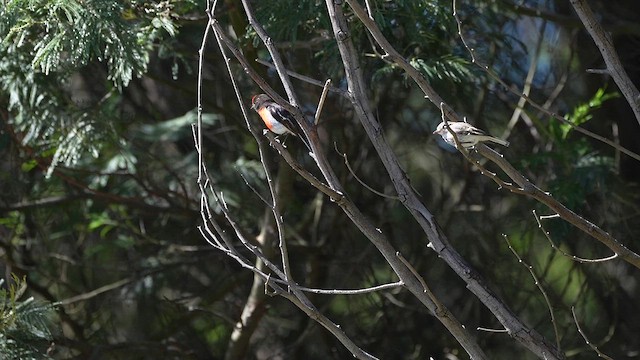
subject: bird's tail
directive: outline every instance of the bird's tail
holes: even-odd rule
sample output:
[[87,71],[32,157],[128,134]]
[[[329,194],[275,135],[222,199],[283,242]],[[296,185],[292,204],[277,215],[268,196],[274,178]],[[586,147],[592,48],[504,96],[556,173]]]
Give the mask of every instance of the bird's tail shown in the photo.
[[498,138],[494,137],[490,137],[486,140],[488,140],[506,147],[508,147],[510,143],[508,141]]
[[298,137],[300,138],[305,145],[311,154],[313,151],[310,145],[310,144],[309,140],[308,140],[303,132],[300,133]]

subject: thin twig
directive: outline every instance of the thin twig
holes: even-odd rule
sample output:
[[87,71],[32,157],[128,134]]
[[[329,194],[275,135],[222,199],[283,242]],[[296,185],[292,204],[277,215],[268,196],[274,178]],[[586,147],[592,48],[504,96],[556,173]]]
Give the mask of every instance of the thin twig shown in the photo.
[[337,144],[334,143],[335,150],[339,156],[343,157],[345,165],[354,178],[364,187],[375,194],[382,197],[389,199],[395,200],[399,200],[399,197],[385,194],[372,188],[371,186],[367,185],[364,181],[360,179],[352,168],[348,160],[347,154],[339,151],[337,148]]
[[325,82],[323,89],[316,111],[314,118],[314,125],[318,126],[317,125],[319,121],[320,117],[329,88],[331,83],[331,79],[327,79]]
[[405,283],[401,281],[397,281],[397,282],[379,285],[367,288],[349,290],[339,289],[318,289],[299,286],[295,288],[303,291],[317,294],[338,295],[357,295],[375,292],[388,289],[402,287]]
[[[603,262],[610,261],[618,257],[618,253],[613,255],[605,258],[595,259],[588,259],[582,258],[569,254],[557,246],[551,238],[550,233],[546,230],[542,224],[541,220],[544,218],[550,218],[549,216],[545,217],[537,215],[536,210],[532,210],[533,214],[539,227],[550,244],[553,249],[559,252],[564,256],[569,258],[574,261],[581,263],[598,263]],[[559,217],[558,215],[554,217]]]
[[480,143],[475,146],[476,151],[486,158],[498,165],[507,175],[521,187],[520,193],[535,199],[549,207],[563,219],[606,246],[625,261],[640,269],[640,255],[631,250],[621,243],[614,237],[599,227],[571,210],[554,198],[550,193],[543,191],[527,179],[510,164],[503,156],[484,144]]
[[553,326],[556,342],[556,347],[560,352],[561,350],[560,336],[558,331],[556,318],[549,298],[540,281],[534,271],[532,266],[526,263],[519,255],[510,242],[507,235],[503,233],[503,237],[507,243],[509,248],[514,255],[521,264],[528,270],[536,285],[542,294],[545,300],[547,307],[549,311],[551,320]]
[[433,302],[436,307],[432,310],[437,318],[446,318],[450,316],[450,312],[446,306],[439,300],[431,290],[426,283],[424,279],[417,271],[413,265],[404,258],[400,252],[396,252],[396,255],[400,260],[411,272],[420,283],[423,288],[423,292],[428,295]]
[[244,175],[239,169],[236,169],[236,170],[243,180],[246,186],[250,188],[267,207],[271,208],[273,205],[268,202],[257,190],[254,186],[250,184],[248,180]]
[[88,292],[71,297],[60,301],[55,303],[57,305],[68,305],[76,302],[85,301],[95,297],[106,292],[119,288],[132,282],[136,279],[132,277],[128,277],[103,286]]
[[373,15],[373,10],[370,3],[370,0],[365,0],[366,10],[367,8],[367,13],[370,19],[373,20],[374,20]]
[[396,252],[396,256],[411,272],[420,283],[422,285],[423,291],[424,293],[428,293],[432,298],[435,298],[431,292],[424,279],[419,274],[415,268],[404,258],[400,252]]
[[598,74],[605,75],[610,75],[610,73],[608,69],[586,69],[585,71],[588,73]]
[[637,121],[640,125],[640,92],[628,75],[613,45],[613,41],[610,36],[602,27],[596,18],[588,3],[584,0],[570,0],[571,4],[578,15],[588,33],[590,34],[601,53],[607,67],[607,73],[611,75],[618,87],[625,97],[635,115]]
[[[302,74],[293,71],[286,68],[286,73],[292,77],[308,83],[320,87],[324,87],[325,83]],[[344,90],[337,88],[333,86],[329,86],[327,90],[344,96],[347,94]],[[275,69],[275,66],[271,63],[267,61],[260,59],[256,59],[255,61],[262,65],[263,65],[271,69]]]
[[508,330],[504,329],[493,329],[481,327],[477,327],[476,330],[480,331],[496,333],[508,333]]
[[[502,86],[510,92],[515,95],[526,100],[532,107],[570,127],[574,130],[604,143],[636,160],[640,161],[640,155],[619,145],[612,141],[600,135],[596,134],[577,125],[561,116],[556,113],[550,111],[543,106],[534,101],[528,96],[520,92],[516,89],[510,86],[487,65],[479,62],[475,55],[475,50],[468,45],[461,31],[459,30],[459,36],[464,45],[471,57],[472,63],[476,64],[481,69]],[[453,0],[453,4],[454,18],[455,18],[460,30],[461,28],[461,22],[457,15],[456,5],[457,1]]]
[[574,321],[576,325],[578,331],[585,341],[588,346],[597,353],[598,356],[605,359],[609,360],[613,360],[613,359],[600,351],[597,346],[596,346],[590,342],[590,341],[580,326],[577,316],[575,312],[575,307],[573,306],[572,305],[571,309]]
[[230,79],[236,95],[237,100],[246,123],[247,127],[258,144],[261,163],[264,171],[271,196],[271,208],[276,226],[279,247],[282,266],[285,276],[284,280],[294,283],[291,273],[287,246],[284,231],[283,218],[280,211],[279,201],[279,197],[276,189],[276,185],[266,160],[266,150],[262,144],[257,133],[252,127],[248,117],[248,113],[242,100],[242,96],[238,87],[232,71],[229,59],[226,54],[221,35],[217,28],[213,28],[221,52],[225,61]]
[[[543,20],[534,52],[530,56],[530,63],[527,75],[525,79],[522,91],[522,95],[529,96],[531,90],[534,77],[536,73],[538,60],[539,59],[544,37],[547,22]],[[526,99],[520,96],[517,105],[513,112],[512,116],[506,127],[505,131],[501,138],[506,139],[508,137],[520,118],[526,104]],[[461,29],[459,24],[458,29],[460,35]],[[455,13],[455,17],[457,18],[457,13]]]
[[[402,203],[418,223],[428,239],[429,245],[458,275],[467,284],[467,288],[492,312],[505,328],[510,330],[510,334],[516,334],[515,339],[535,354],[544,354],[549,359],[557,359],[559,355],[552,345],[533,329],[524,324],[482,279],[471,266],[451,245],[433,215],[414,192],[406,175],[394,153],[382,134],[382,127],[373,114],[367,95],[368,88],[359,70],[357,52],[349,36],[349,28],[341,7],[333,5],[333,1],[326,1],[332,21],[333,31],[338,42],[355,112],[366,131],[392,181]],[[375,22],[370,19],[367,13],[358,0],[346,0],[353,13],[385,52],[386,59],[392,62],[412,78],[426,96],[437,107],[445,101],[433,88],[425,76],[415,68],[391,45]],[[486,358],[484,352],[466,330],[460,332],[453,327],[462,325],[442,321],[470,355],[475,358]],[[451,107],[445,104],[443,110],[448,120],[457,121],[463,120]],[[340,17],[336,20],[332,19],[335,15]],[[419,295],[412,291],[418,298]]]
[[[198,165],[203,163],[201,147],[202,141],[202,119],[203,115],[202,98],[202,82],[204,58],[204,52],[207,40],[209,36],[210,27],[208,23],[204,32],[202,41],[201,46],[199,50],[199,55],[197,87],[197,136],[196,147],[198,151]],[[197,182],[201,184],[202,178],[202,169],[199,165],[198,170],[198,175]],[[209,13],[209,9],[207,8],[207,13]],[[210,4],[207,2],[207,6]]]

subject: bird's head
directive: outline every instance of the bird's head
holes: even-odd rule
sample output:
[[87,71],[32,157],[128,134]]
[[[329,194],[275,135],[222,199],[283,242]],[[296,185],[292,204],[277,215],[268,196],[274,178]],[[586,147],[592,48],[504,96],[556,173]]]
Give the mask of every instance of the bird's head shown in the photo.
[[272,101],[270,97],[268,95],[264,94],[253,95],[251,102],[252,104],[251,109],[256,110],[256,111],[262,107],[263,107],[266,102]]
[[441,135],[443,134],[447,131],[444,122],[441,122],[437,127],[435,131],[432,133],[435,134]]

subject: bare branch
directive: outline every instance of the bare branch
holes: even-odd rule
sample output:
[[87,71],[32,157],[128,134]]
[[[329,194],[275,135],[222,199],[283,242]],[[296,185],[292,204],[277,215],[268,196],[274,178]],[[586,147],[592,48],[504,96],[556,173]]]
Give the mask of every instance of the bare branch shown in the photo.
[[[341,24],[334,24],[334,33],[343,56],[347,77],[355,110],[389,174],[403,204],[415,218],[427,236],[430,242],[428,246],[436,251],[441,258],[467,283],[467,287],[478,297],[505,327],[514,338],[536,354],[544,354],[548,358],[559,358],[559,353],[539,333],[529,328],[520,320],[513,313],[481,279],[481,278],[453,247],[448,242],[431,213],[420,200],[411,187],[393,152],[383,137],[380,125],[371,112],[361,75],[355,68],[355,51],[347,36],[348,30],[345,22]],[[346,0],[353,12],[364,25],[385,52],[387,58],[406,72],[416,83],[431,102],[442,109],[447,119],[454,121],[462,120],[443,100],[435,91],[424,76],[413,67],[398,53],[384,36],[375,22],[371,20],[357,0]],[[341,47],[343,41],[347,46]]]
[[457,0],[453,0],[453,5],[454,17],[458,23],[459,35],[463,44],[471,56],[472,62],[482,69],[486,73],[511,93],[527,101],[532,107],[570,127],[574,130],[604,143],[636,160],[640,161],[640,155],[632,151],[627,149],[616,143],[600,135],[596,134],[577,125],[554,112],[549,111],[544,105],[541,105],[534,101],[528,96],[509,85],[499,76],[485,64],[478,61],[475,55],[475,51],[473,48],[469,47],[461,31],[461,22],[457,15]]
[[578,331],[585,341],[587,345],[589,345],[590,348],[596,352],[599,357],[609,360],[613,360],[612,358],[604,354],[599,350],[597,346],[590,342],[588,338],[580,326],[577,316],[575,312],[575,307],[572,306],[571,310],[572,312],[573,318],[576,325]]
[[[214,27],[214,31],[219,48],[223,56],[239,104],[247,127],[258,144],[260,158],[267,181],[271,196],[271,208],[276,226],[281,259],[283,270],[285,276],[284,280],[294,282],[291,275],[290,269],[288,252],[284,232],[283,220],[280,209],[279,200],[279,196],[277,192],[275,182],[267,161],[266,152],[257,132],[254,130],[248,117],[248,113],[231,69],[230,60],[226,54],[225,46],[224,48],[221,33]],[[216,23],[213,18],[210,23]]]
[[349,290],[331,289],[317,289],[298,286],[296,288],[302,291],[307,292],[318,294],[333,295],[357,295],[375,292],[404,286],[404,283],[401,281],[397,281],[397,282],[379,285],[367,288]]
[[540,281],[534,271],[533,267],[525,262],[519,255],[510,242],[507,235],[503,233],[503,237],[507,243],[509,248],[514,255],[517,259],[529,272],[534,281],[534,283],[538,288],[543,296],[550,314],[550,316],[553,327],[556,340],[556,346],[559,351],[561,351],[560,336],[558,331],[557,322],[552,307],[550,300]]
[[476,151],[496,164],[514,181],[521,187],[520,193],[535,199],[544,204],[556,212],[561,218],[575,226],[591,237],[599,241],[613,251],[624,260],[637,268],[640,268],[640,255],[629,249],[608,233],[596,225],[585,219],[574,212],[552,197],[550,193],[543,191],[528,180],[519,172],[501,155],[494,150],[481,143],[475,146]]
[[607,67],[606,72],[611,75],[628,102],[634,113],[639,124],[640,124],[640,92],[631,80],[625,70],[619,58],[615,49],[611,38],[598,22],[594,14],[588,4],[585,0],[570,0],[570,2],[590,35],[599,49]]
[[105,285],[94,290],[81,294],[62,300],[56,303],[56,305],[67,305],[78,302],[88,300],[109,291],[111,291],[126,285],[134,281],[135,278],[130,277],[128,278],[122,279],[114,282],[110,284]]
[[[541,29],[538,35],[538,37],[534,52],[530,55],[530,63],[528,72],[523,84],[522,94],[526,96],[530,95],[533,80],[537,69],[537,65],[543,42],[546,26],[546,21],[543,21],[541,25],[540,24]],[[525,98],[521,96],[519,99],[516,107],[509,122],[506,127],[505,133],[501,138],[505,139],[516,125],[522,114],[525,106],[527,102]],[[461,26],[456,12],[454,12],[458,25],[459,37],[461,33]]]
[[493,329],[481,327],[477,327],[476,330],[481,331],[495,333],[507,333],[508,331],[509,330],[503,329]]
[[[613,255],[605,258],[597,259],[588,259],[582,258],[569,254],[557,246],[551,238],[549,233],[542,224],[541,220],[551,218],[550,216],[538,216],[535,209],[533,210],[533,214],[539,227],[542,231],[544,235],[551,245],[553,249],[561,253],[562,255],[580,263],[598,263],[603,262],[610,261],[618,257],[618,253]],[[555,217],[560,217],[558,216],[552,216]]]
[[[286,73],[292,77],[308,83],[320,87],[325,87],[326,82],[324,83],[318,80],[312,78],[287,69]],[[265,66],[271,69],[275,69],[275,66],[271,63],[267,61],[260,59],[256,59],[256,62]],[[333,86],[328,86],[328,90],[335,93],[339,94],[343,96],[345,95],[345,91],[341,89],[337,88]]]
[[322,93],[318,104],[314,118],[314,125],[317,125],[326,99],[327,93],[329,89],[331,83],[331,79],[327,79],[324,85]]
[[353,177],[364,187],[368,190],[379,196],[390,199],[394,200],[398,200],[400,199],[396,196],[387,195],[381,192],[374,189],[359,178],[351,166],[348,159],[347,154],[339,151],[336,144],[333,144],[337,147],[335,149],[341,157],[343,157],[345,165]]

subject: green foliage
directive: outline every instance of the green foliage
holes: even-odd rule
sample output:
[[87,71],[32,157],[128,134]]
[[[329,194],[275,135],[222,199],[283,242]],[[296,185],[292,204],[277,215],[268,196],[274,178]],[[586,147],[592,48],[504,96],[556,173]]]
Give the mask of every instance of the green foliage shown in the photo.
[[[410,61],[411,65],[424,74],[427,79],[436,82],[449,82],[460,83],[469,80],[469,63],[464,58],[457,55],[457,46],[451,37],[454,24],[451,20],[450,3],[442,1],[434,0],[430,1],[402,1],[375,3],[376,7],[374,19],[388,39],[393,40],[392,44],[405,57]],[[379,79],[378,77],[388,71],[391,65],[386,64],[376,71],[374,78]]]
[[[587,122],[593,118],[593,111],[599,109],[605,101],[620,97],[620,94],[616,92],[608,93],[605,92],[605,88],[599,88],[588,102],[580,104],[574,108],[572,112],[564,117],[574,125],[578,126]],[[562,141],[566,139],[573,129],[572,125],[556,122],[558,121],[550,121],[550,130],[558,142]]]
[[52,339],[52,335],[49,329],[50,324],[49,317],[53,306],[41,304],[35,301],[33,297],[22,299],[27,289],[26,279],[13,275],[11,285],[6,285],[4,279],[0,279],[0,324],[0,353],[3,359],[42,359],[49,358],[42,350]]
[[[305,41],[320,35],[317,29],[326,29],[330,24],[326,11],[318,11],[318,5],[313,1],[281,0],[268,0],[255,3],[257,15],[267,31],[275,40],[285,40],[294,42],[301,41]],[[259,44],[259,37],[253,36],[254,46]]]
[[[30,65],[34,71],[39,71],[47,75],[54,72],[67,72],[87,65],[92,61],[97,60],[107,65],[108,77],[117,86],[127,85],[133,78],[144,73],[149,60],[148,52],[155,41],[161,38],[160,28],[174,37],[177,30],[169,16],[168,3],[163,2],[156,5],[144,6],[135,2],[115,2],[94,0],[79,2],[72,0],[14,0],[8,2],[1,15],[5,18],[2,35],[4,43],[18,48],[11,48],[11,54],[30,48],[33,57]],[[146,17],[136,20],[135,11]]]
[[[542,159],[553,159],[556,163],[556,173],[550,185],[552,193],[560,200],[570,207],[581,206],[589,195],[597,192],[604,191],[609,187],[615,166],[613,157],[599,153],[593,148],[593,144],[583,137],[572,142],[567,141],[568,136],[573,132],[573,127],[568,124],[561,123],[551,119],[548,126],[548,133],[554,143],[555,151],[538,155]],[[576,106],[571,113],[565,117],[568,121],[577,126],[584,124],[593,118],[593,111],[601,107],[607,100],[618,97],[618,93],[606,93],[604,88],[599,88],[588,102]],[[539,165],[545,166],[543,162]]]
[[[140,126],[134,134],[134,136],[147,141],[175,141],[192,136],[192,124],[197,123],[197,112],[193,110],[183,115],[176,118],[151,124],[145,124]],[[203,114],[202,119],[203,126],[215,126],[219,121],[221,117],[217,114]]]
[[[430,80],[435,81],[460,83],[469,77],[469,63],[462,57],[458,56],[452,41],[452,25],[448,2],[437,0],[429,1],[394,1],[372,2],[375,15],[374,19],[387,38],[393,40],[393,46]],[[319,11],[315,1],[302,1],[286,0],[284,1],[261,1],[256,3],[256,13],[270,35],[277,41],[287,41],[292,48],[315,48],[308,42],[325,38],[316,46],[319,50],[315,55],[317,66],[328,71],[334,76],[340,76],[337,65],[340,63],[338,49],[332,39],[327,38],[325,33],[317,29],[330,29],[330,23],[325,11]],[[366,55],[377,51],[384,53],[372,45],[367,36],[366,31],[360,23],[352,23],[351,35],[357,39]],[[374,82],[382,81],[385,76],[398,72],[392,65],[377,61],[371,71]],[[246,36],[252,40],[254,46],[260,46],[260,38],[249,29]]]
[[[0,83],[2,87],[0,99],[7,104],[12,116],[11,121],[23,135],[23,141],[30,144],[44,157],[49,150],[54,150],[50,160],[49,175],[58,164],[72,166],[88,155],[97,157],[105,145],[104,138],[116,139],[122,98],[119,92],[135,78],[146,73],[150,53],[156,43],[168,34],[173,37],[178,31],[171,14],[172,2],[149,4],[137,1],[117,2],[97,0],[82,1],[70,0],[10,0],[0,10]],[[91,71],[104,71],[109,82],[90,84],[101,89],[102,99],[80,99],[72,97],[72,91],[81,74]]]
[[[29,295],[22,294],[22,286],[6,287],[2,321],[23,332],[12,332],[3,326],[0,357],[37,358],[54,342],[50,357],[92,359],[223,358],[251,290],[252,273],[203,241],[192,124],[196,122],[196,76],[181,75],[183,66],[194,67],[207,18],[203,1],[106,0],[5,1],[0,20],[0,102],[9,113],[0,131],[0,264],[28,274]],[[343,2],[363,74],[370,80],[367,92],[382,126],[379,133],[389,142],[412,185],[435,216],[452,249],[458,250],[525,323],[554,343],[548,305],[527,269],[519,264],[500,235],[505,233],[548,293],[564,349],[589,350],[575,328],[569,309],[575,306],[593,340],[605,339],[608,327],[617,330],[604,350],[615,349],[619,359],[626,346],[637,340],[637,318],[632,305],[639,301],[632,270],[622,261],[582,265],[552,249],[530,213],[550,214],[533,200],[498,188],[457,154],[440,149],[430,133],[441,118],[438,109],[400,71],[382,59],[364,28]],[[481,301],[475,301],[464,284],[427,246],[428,240],[401,201],[347,99],[329,92],[320,120],[319,135],[336,175],[349,196],[467,328],[500,326]],[[639,191],[616,172],[621,167],[612,157],[614,151],[564,126],[545,122],[544,115],[524,106],[540,137],[521,121],[511,130],[511,147],[500,149],[509,162],[522,164],[523,174],[575,211],[623,239],[634,239],[640,230],[637,208]],[[267,254],[278,250],[268,186],[253,137],[246,130],[225,66],[212,38],[208,40],[203,65],[204,158],[212,184],[238,228],[225,223],[220,202],[209,211],[241,255],[254,260],[234,235],[241,234]],[[324,289],[360,289],[398,280],[384,260],[339,207],[292,172],[275,151],[268,147],[264,153],[280,198],[280,207],[293,277],[301,286]],[[507,123],[517,99],[468,63],[469,55],[458,37],[450,1],[369,0],[375,20],[394,47],[431,81],[434,87],[460,114],[497,136]],[[455,338],[402,287],[357,296],[308,295],[316,307],[364,349],[381,358],[406,359],[465,357]],[[344,89],[344,73],[322,0],[251,1],[257,16],[275,42],[288,68],[321,81],[331,76],[334,85]],[[504,1],[457,2],[466,38],[479,57],[507,79],[507,84],[522,90],[532,43],[514,29],[530,30],[543,19],[515,13]],[[250,305],[265,312],[245,349],[247,357],[348,358],[351,355],[320,326],[281,296],[267,297]],[[555,94],[552,108],[572,110],[566,119],[583,126],[607,128],[614,119],[602,115],[612,102],[604,91],[584,97],[581,91],[604,77],[586,77],[554,55],[553,62],[543,56],[530,91],[530,99],[548,99],[556,81],[566,74],[566,90]],[[233,35],[249,60],[269,56],[248,26],[241,7],[218,1],[218,22]],[[543,220],[556,246],[573,255],[595,258],[608,255],[603,246],[559,219]],[[493,333],[474,332],[483,348],[495,359],[534,358],[523,353],[523,347]],[[279,137],[307,171],[323,179],[315,163],[295,137]],[[305,110],[313,110],[321,90],[297,79],[292,81]],[[39,318],[65,330],[49,333],[35,315],[41,315],[37,299],[60,301],[59,311]],[[231,60],[243,96],[258,89],[233,59]],[[279,91],[282,88],[270,69],[265,79]],[[560,46],[563,38],[557,27],[547,26]],[[365,189],[360,180],[388,198]],[[260,121],[251,111],[249,121]],[[344,153],[352,169],[343,164]]]
[[422,59],[416,58],[410,60],[411,65],[424,74],[428,79],[435,80],[441,80],[439,81],[447,80],[455,82],[463,82],[470,74],[469,67],[468,69],[469,64],[466,60],[453,56],[446,56],[434,60],[429,63]]

